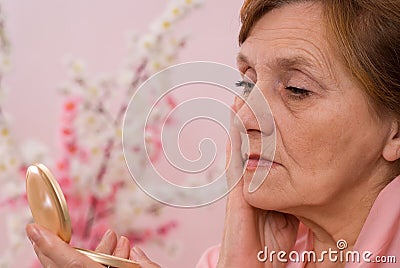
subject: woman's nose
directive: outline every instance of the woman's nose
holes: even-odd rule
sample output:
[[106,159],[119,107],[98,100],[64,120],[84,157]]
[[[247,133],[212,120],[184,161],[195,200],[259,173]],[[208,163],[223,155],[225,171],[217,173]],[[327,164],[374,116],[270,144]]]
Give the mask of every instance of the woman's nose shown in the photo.
[[246,99],[237,98],[235,102],[236,109],[237,113],[234,121],[235,125],[241,132],[246,133],[250,131],[257,131],[266,136],[271,136],[274,132],[274,122],[271,110],[267,100],[260,90],[255,88],[249,95]]

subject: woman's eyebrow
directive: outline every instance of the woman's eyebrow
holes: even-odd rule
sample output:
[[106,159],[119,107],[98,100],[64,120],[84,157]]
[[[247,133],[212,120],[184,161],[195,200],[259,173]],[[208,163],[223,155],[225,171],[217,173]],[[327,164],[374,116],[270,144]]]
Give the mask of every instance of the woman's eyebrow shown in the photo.
[[[266,62],[265,65],[270,68],[283,70],[287,70],[305,67],[313,70],[317,69],[315,65],[307,59],[301,56],[294,56],[292,57],[278,57]],[[250,62],[246,55],[245,55],[240,52],[239,52],[236,59],[238,64],[250,64]]]
[[244,63],[249,64],[249,60],[248,59],[245,55],[240,52],[239,52],[236,58],[238,64],[240,63]]
[[[302,72],[315,79],[322,79],[322,77],[327,77],[327,75],[324,71],[324,67],[317,62],[301,55],[292,55],[294,56],[280,57],[276,57],[272,59],[268,59],[262,64],[269,69],[275,70],[279,72],[294,71],[294,70]],[[247,56],[240,52],[239,52],[237,56],[237,64],[239,68],[242,65],[247,65],[252,66],[251,61]],[[328,71],[329,78],[336,79],[332,74],[331,69],[327,65]]]
[[278,68],[282,70],[288,70],[302,68],[306,68],[314,70],[317,69],[315,65],[311,63],[308,59],[306,59],[300,56],[296,56],[294,57],[275,58],[272,62],[266,63],[269,64],[271,68],[272,67]]
[[324,83],[321,81],[328,79],[332,79],[333,81],[337,81],[330,67],[331,66],[323,66],[318,62],[316,62],[311,59],[298,55],[296,56],[276,58],[270,62],[266,63],[269,68],[273,68],[279,71],[299,71],[307,75],[312,79],[317,80],[321,83]]

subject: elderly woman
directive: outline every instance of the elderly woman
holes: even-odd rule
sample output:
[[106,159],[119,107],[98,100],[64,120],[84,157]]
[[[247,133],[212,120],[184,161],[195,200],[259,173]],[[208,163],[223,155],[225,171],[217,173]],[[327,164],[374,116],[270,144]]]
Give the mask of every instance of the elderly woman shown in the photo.
[[[242,20],[238,66],[244,77],[244,98],[248,97],[248,102],[237,99],[234,110],[243,123],[250,142],[250,152],[259,150],[262,131],[251,111],[250,95],[256,84],[268,101],[275,120],[276,132],[276,154],[267,178],[257,191],[251,192],[247,190],[256,167],[264,165],[268,160],[257,154],[250,159],[242,159],[236,124],[232,125],[232,141],[229,159],[240,163],[245,170],[242,179],[228,195],[224,236],[221,245],[207,250],[196,267],[345,267],[360,267],[381,267],[378,261],[400,260],[400,175],[400,134],[400,2],[396,0],[338,0],[316,1],[276,0],[249,0],[244,3],[241,14]],[[27,232],[42,263],[62,267],[100,267],[37,225],[29,225]],[[136,260],[143,267],[159,267],[148,259],[139,248],[133,248],[129,254],[128,240],[121,238],[118,242],[114,233],[108,232],[98,247],[99,251]],[[237,176],[235,168],[228,165],[228,178]],[[356,256],[355,252],[360,253],[360,260],[345,257]],[[308,252],[311,258],[301,258],[303,252]],[[318,259],[312,259],[311,251]]]

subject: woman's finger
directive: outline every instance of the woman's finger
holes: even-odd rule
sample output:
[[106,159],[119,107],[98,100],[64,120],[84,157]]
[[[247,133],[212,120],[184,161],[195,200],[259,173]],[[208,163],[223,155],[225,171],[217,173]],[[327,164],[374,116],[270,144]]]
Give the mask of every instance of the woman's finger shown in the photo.
[[[48,230],[36,224],[29,224],[26,228],[27,235],[37,249],[36,249],[40,256],[39,260],[45,262],[44,264],[49,264],[47,267],[58,267],[62,268],[75,267],[80,267],[103,268],[103,267],[77,251],[69,245],[60,239],[59,237]],[[50,265],[50,263],[55,265],[50,266]]]
[[160,266],[149,259],[141,249],[137,247],[133,247],[130,252],[130,259],[139,264],[141,268],[161,268],[161,266]]
[[55,263],[50,259],[43,254],[38,248],[36,245],[33,245],[33,248],[39,260],[43,267],[56,267]]
[[117,236],[115,232],[111,230],[107,230],[105,234],[103,236],[100,242],[96,248],[95,251],[106,254],[113,254],[117,244]]
[[130,248],[130,243],[128,239],[126,237],[122,236],[119,239],[114,251],[114,256],[126,259],[129,258]]
[[242,124],[242,123],[236,114],[236,109],[233,105],[230,116],[230,128],[228,140],[227,149],[226,156],[227,154],[226,171],[227,179],[229,187],[234,187],[241,178],[243,174],[243,161],[241,157],[241,139],[239,130],[237,126]]

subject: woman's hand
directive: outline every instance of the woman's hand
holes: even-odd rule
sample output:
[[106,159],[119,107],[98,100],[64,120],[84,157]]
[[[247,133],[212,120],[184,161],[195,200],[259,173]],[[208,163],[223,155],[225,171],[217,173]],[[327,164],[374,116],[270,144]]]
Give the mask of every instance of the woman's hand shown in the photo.
[[[34,250],[38,257],[43,267],[56,267],[69,268],[76,267],[105,268],[100,264],[96,263],[86,256],[80,253],[63,241],[56,235],[44,228],[36,224],[29,224],[26,228],[27,234],[33,245]],[[132,260],[139,264],[143,268],[160,268],[160,266],[152,262],[139,248],[134,247],[130,251],[130,244],[128,238],[121,236],[118,240],[116,233],[110,230],[105,233],[105,234],[96,249],[96,251],[102,253],[118,257]]]
[[[295,243],[299,221],[294,216],[273,211],[267,211],[258,209],[251,206],[243,199],[242,189],[244,188],[242,180],[231,192],[228,197],[225,222],[224,234],[217,268],[231,268],[250,267],[254,268],[263,267],[285,267],[286,263],[281,263],[277,261],[275,253],[272,264],[269,259],[263,263],[258,260],[258,253],[268,247],[269,254],[273,250],[276,252],[283,250],[289,253],[292,249]],[[259,258],[264,258],[263,253]]]
[[[218,264],[218,268],[223,268],[227,267],[231,268],[248,267],[256,268],[260,267],[284,267],[287,263],[279,263],[276,259],[276,255],[273,263],[268,261],[264,263],[259,261],[257,255],[267,247],[269,251],[273,250],[276,252],[283,250],[289,252],[295,244],[299,222],[297,218],[293,216],[274,211],[267,211],[256,208],[248,204],[244,198],[243,191],[243,182],[242,178],[229,194],[227,202],[225,221],[224,234]],[[227,147],[227,175],[228,183],[235,183],[230,181],[241,176],[243,169],[243,162],[241,158],[241,148],[239,131],[235,127],[233,123],[234,114],[231,115],[231,128],[230,133],[231,141]]]
[[[27,235],[31,241],[36,254],[43,267],[60,267],[64,268],[80,267],[101,268],[105,267],[93,261],[77,251],[68,244],[61,240],[59,237],[48,230],[36,224],[29,224],[26,228]],[[99,245],[99,251],[106,254],[113,253],[115,248],[119,257],[125,258],[129,256],[126,255],[126,250],[129,255],[129,242],[125,244],[125,239],[120,239],[121,241],[118,247],[116,247],[117,243],[117,239],[116,234],[112,232],[108,232],[103,238]]]

